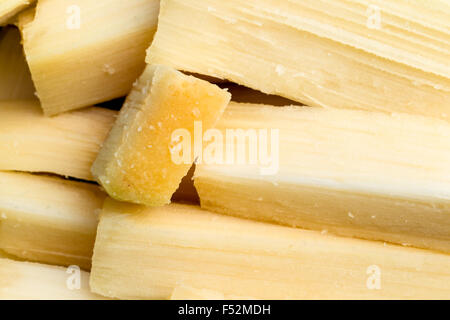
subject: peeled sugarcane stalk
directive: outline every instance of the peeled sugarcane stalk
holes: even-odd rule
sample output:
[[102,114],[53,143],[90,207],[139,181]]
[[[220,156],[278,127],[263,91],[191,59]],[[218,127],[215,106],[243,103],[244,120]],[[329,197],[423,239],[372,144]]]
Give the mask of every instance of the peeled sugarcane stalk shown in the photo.
[[183,286],[215,291],[227,296],[253,297],[257,299],[372,299],[447,299],[450,294],[450,255],[423,250],[349,238],[339,238],[317,232],[291,228],[214,214],[193,206],[174,204],[168,206],[153,208],[117,202],[107,198],[101,216],[94,251],[90,282],[92,291],[105,296],[126,299],[169,299],[176,287]]
[[171,296],[170,300],[225,300],[225,296],[219,292],[213,291],[214,290],[198,289],[194,288],[185,286],[177,286],[174,290]]
[[42,264],[26,262],[21,262],[8,259],[0,258],[0,300],[101,300],[106,299],[90,292],[89,285],[89,273],[73,268],[67,268]]
[[110,110],[94,107],[68,113],[51,118],[47,118],[43,115],[38,102],[34,101],[1,101],[0,106],[0,170],[9,170],[33,172],[47,172],[87,180],[93,180],[90,169],[102,144],[115,120],[116,112]]
[[[197,122],[202,128],[209,129],[216,124],[230,100],[230,94],[214,85],[164,66],[147,66],[126,101],[120,115],[103,146],[92,168],[93,176],[114,199],[155,206],[164,205],[170,203],[171,198],[179,186],[182,179],[188,172],[194,161],[191,151],[186,152],[180,162],[174,161],[174,154],[181,153],[172,146],[180,140],[191,145],[191,139],[194,135]],[[176,135],[181,130],[185,135]]]
[[90,270],[92,252],[94,244],[98,218],[105,196],[98,186],[92,184],[65,180],[57,177],[39,176],[23,173],[12,173],[0,172],[0,248],[5,252],[24,259],[58,265],[76,265],[86,270]]
[[35,0],[2,0],[0,3],[0,26],[5,25],[10,22],[13,17],[21,11],[29,6],[35,2]]
[[34,17],[27,23],[20,22],[26,56],[42,107],[46,115],[52,115],[106,101],[126,95],[144,68],[145,50],[150,44],[156,28],[159,9],[159,0],[101,0],[97,1],[85,0],[43,0],[38,2]]
[[211,290],[203,289],[199,289],[191,287],[185,286],[177,286],[174,290],[171,296],[170,300],[253,300],[255,299],[243,297],[230,295],[225,295],[219,292]]
[[36,98],[34,94],[35,92],[34,86],[31,77],[23,52],[22,46],[20,42],[20,32],[15,28],[11,27],[7,27],[0,31],[0,100],[21,99],[29,99]]
[[217,126],[225,142],[217,147],[216,141],[205,148],[214,149],[224,156],[197,164],[194,180],[203,208],[215,212],[309,229],[319,230],[345,236],[384,241],[443,251],[450,254],[450,126],[447,121],[404,114],[391,115],[364,111],[340,110],[300,107],[278,107],[255,105],[231,104]]
[[401,1],[381,0],[377,1],[361,0],[338,1],[332,0],[251,0],[243,2],[238,0],[223,1],[217,0],[162,0],[157,33],[147,55],[147,62],[165,64],[181,70],[222,78],[271,94],[275,94],[313,106],[375,110],[386,112],[403,112],[450,119],[450,53],[449,2],[444,0],[422,1]]

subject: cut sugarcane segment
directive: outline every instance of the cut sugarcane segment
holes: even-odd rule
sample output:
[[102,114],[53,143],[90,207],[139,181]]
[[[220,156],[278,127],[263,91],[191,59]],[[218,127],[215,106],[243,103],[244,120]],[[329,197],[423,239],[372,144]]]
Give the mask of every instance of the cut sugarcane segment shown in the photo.
[[271,94],[275,94],[310,105],[339,108],[351,108],[392,112],[404,112],[450,119],[450,31],[448,21],[449,1],[401,1],[379,0],[375,6],[370,1],[352,0],[346,1],[324,0],[291,1],[287,0],[251,0],[243,2],[238,0],[225,1],[217,0],[162,0],[157,33],[147,55],[147,62],[166,64],[181,70],[223,78]]
[[42,107],[46,115],[52,115],[106,101],[125,95],[130,91],[132,84],[142,71],[145,65],[145,50],[151,42],[157,23],[159,8],[159,0],[100,0],[96,1],[86,0],[47,0],[38,2],[34,18],[28,23],[21,23],[26,56]]
[[101,210],[105,196],[98,186],[92,184],[65,180],[57,177],[40,176],[24,173],[14,173],[0,172],[0,249],[8,253],[24,259],[58,265],[76,265],[89,271],[98,220],[98,215]]
[[154,208],[122,203],[107,198],[101,216],[94,251],[90,282],[92,291],[105,296],[126,299],[169,299],[174,289],[181,285],[220,292],[225,295],[252,297],[259,299],[288,299],[315,298],[348,299],[387,298],[408,299],[448,298],[450,294],[450,255],[418,249],[349,238],[339,238],[313,231],[308,231],[210,213],[197,207],[177,204]]
[[213,290],[201,289],[196,289],[191,287],[183,286],[177,286],[174,290],[171,296],[170,300],[225,300],[225,296],[221,293]]
[[2,101],[0,105],[0,170],[9,170],[33,172],[46,172],[88,180],[93,180],[90,169],[101,146],[115,120],[116,112],[100,108],[88,108],[57,116],[49,119],[43,115],[38,102],[34,101]]
[[201,289],[181,285],[175,288],[171,296],[170,300],[253,300],[252,298],[248,298],[244,297],[229,295],[225,295],[222,293],[213,290]]
[[[365,111],[345,110],[329,110],[318,108],[296,107],[280,107],[236,104],[232,103],[216,127],[223,133],[226,162],[198,163],[194,178],[203,208],[215,212],[309,229],[328,231],[340,235],[404,244],[450,252],[450,126],[447,121],[404,114],[390,115]],[[254,162],[250,162],[248,154],[252,155]],[[238,157],[243,154],[243,161],[239,162]],[[239,139],[233,139],[232,131]]]
[[0,100],[21,99],[31,99],[35,98],[35,90],[27,64],[23,52],[22,46],[20,42],[20,33],[15,27],[7,27],[0,31]]
[[74,266],[67,268],[42,264],[16,261],[8,259],[0,258],[0,300],[98,300],[102,300],[106,298],[91,293],[89,287],[89,273],[79,270]]
[[13,17],[18,13],[29,6],[35,2],[35,0],[2,0],[0,3],[0,26],[6,25],[6,24],[10,22]]
[[210,129],[216,124],[230,100],[230,94],[214,85],[164,66],[153,66],[149,65],[139,79],[126,101],[117,121],[111,131],[92,168],[92,173],[96,179],[112,197],[121,200],[153,206],[165,205],[170,202],[171,197],[178,187],[182,179],[188,172],[195,160],[190,151],[180,156],[179,145],[184,142],[191,146],[191,139],[195,134],[194,130],[199,126],[205,129]]

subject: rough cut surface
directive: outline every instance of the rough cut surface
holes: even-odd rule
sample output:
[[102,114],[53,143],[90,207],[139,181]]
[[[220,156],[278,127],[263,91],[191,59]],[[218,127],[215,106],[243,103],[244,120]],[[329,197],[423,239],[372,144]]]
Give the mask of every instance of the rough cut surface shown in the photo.
[[[450,126],[447,121],[403,114],[392,115],[363,111],[294,107],[281,108],[269,106],[236,104],[232,103],[216,127],[225,134],[226,129],[254,130],[260,128],[267,130],[269,136],[272,129],[279,129],[278,152],[272,150],[272,163],[278,162],[279,170],[270,175],[262,175],[260,169],[270,165],[244,163],[243,165],[210,164],[204,163],[196,165],[195,183],[203,208],[216,212],[254,219],[279,223],[290,226],[331,232],[339,235],[391,242],[444,251],[450,253]],[[223,149],[235,147],[227,141]],[[249,151],[248,139],[244,148]]]
[[446,0],[421,1],[361,0],[336,1],[328,0],[162,0],[158,30],[147,55],[147,62],[166,64],[181,70],[222,78],[271,94],[277,94],[313,106],[375,110],[386,112],[404,112],[450,119],[450,37],[449,19],[450,3]]
[[153,206],[165,205],[170,202],[171,196],[177,189],[182,179],[188,172],[194,162],[194,158],[190,154],[187,162],[177,163],[172,159],[177,142],[173,140],[173,133],[180,128],[186,130],[194,138],[194,125],[196,121],[201,122],[204,131],[211,128],[216,124],[230,100],[230,94],[215,85],[163,66],[148,66],[128,97],[116,123],[111,131],[92,168],[92,172],[96,179],[112,197],[121,200]]
[[[117,202],[107,199],[100,220],[94,252],[90,283],[92,291],[106,296],[127,299],[169,299],[177,286],[185,286],[211,290],[230,296],[253,297],[259,299],[413,299],[448,298],[450,294],[450,256],[423,250],[349,238],[339,238],[314,232],[246,220],[209,213],[194,206],[173,204],[164,207],[152,208]],[[382,282],[377,285],[377,274]]]

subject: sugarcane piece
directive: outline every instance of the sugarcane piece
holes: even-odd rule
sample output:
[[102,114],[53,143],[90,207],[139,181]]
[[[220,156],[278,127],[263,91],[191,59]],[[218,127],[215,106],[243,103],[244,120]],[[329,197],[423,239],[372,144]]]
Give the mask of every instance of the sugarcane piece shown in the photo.
[[[309,229],[319,230],[345,236],[384,241],[443,251],[450,253],[450,151],[449,145],[450,127],[447,121],[404,114],[390,115],[365,111],[345,110],[329,110],[318,108],[296,107],[279,107],[237,104],[232,103],[217,126],[224,138],[224,160],[197,163],[194,179],[202,207],[215,212]],[[253,158],[253,164],[247,157],[244,162],[238,162],[242,152],[248,152]]]
[[6,24],[10,23],[14,16],[31,5],[36,1],[34,0],[2,0],[0,3],[0,26],[6,25]]
[[45,263],[69,266],[76,265],[86,270],[90,269],[92,253],[98,221],[98,216],[101,210],[105,196],[98,186],[88,183],[65,180],[58,177],[54,177],[21,173],[0,172],[0,248],[5,252],[24,259]]
[[225,300],[225,296],[221,293],[216,291],[203,289],[198,289],[186,286],[179,286],[174,289],[172,294],[169,300]]
[[92,174],[108,193],[115,199],[153,206],[158,206],[170,203],[171,197],[177,189],[183,177],[187,174],[195,159],[192,152],[184,151],[182,156],[177,148],[180,140],[190,145],[196,127],[200,126],[206,130],[212,128],[219,119],[230,100],[230,94],[215,85],[166,67],[148,65],[139,79],[126,101],[115,124],[103,146],[92,168]]
[[222,78],[271,94],[278,95],[313,106],[375,110],[386,112],[403,112],[450,119],[450,50],[448,21],[449,3],[445,1],[401,1],[379,0],[374,4],[370,1],[351,0],[347,1],[323,0],[292,1],[254,0],[247,1],[193,0],[162,0],[157,33],[147,54],[147,62],[165,64],[181,70]]
[[0,100],[23,99],[31,99],[36,98],[34,94],[35,92],[34,86],[31,77],[23,52],[22,46],[20,42],[20,33],[15,27],[5,27],[0,32]]
[[92,264],[90,285],[93,292],[110,297],[125,299],[169,299],[177,286],[185,286],[216,291],[228,296],[253,297],[257,299],[366,299],[372,298],[389,299],[447,299],[450,294],[450,255],[424,250],[350,238],[340,238],[314,231],[308,231],[210,213],[195,206],[175,204],[155,208],[119,202],[107,198],[100,217]]
[[0,101],[0,170],[7,170],[33,172],[45,172],[87,180],[93,180],[90,169],[104,140],[113,124],[117,113],[110,110],[93,107],[60,115],[49,119],[43,115],[38,102],[34,101]]
[[126,95],[131,89],[133,83],[144,69],[145,51],[151,42],[156,29],[159,6],[159,0],[101,0],[97,1],[85,0],[44,0],[38,2],[33,19],[27,23],[20,23],[26,56],[42,107],[46,115],[53,115],[106,101]]
[[174,289],[170,299],[173,300],[253,300],[255,299],[243,297],[230,295],[225,296],[224,294],[216,291],[204,289],[199,289],[191,287],[181,285]]
[[102,300],[106,298],[91,293],[89,287],[89,273],[78,269],[74,266],[70,268],[34,263],[16,261],[8,259],[0,258],[0,300]]

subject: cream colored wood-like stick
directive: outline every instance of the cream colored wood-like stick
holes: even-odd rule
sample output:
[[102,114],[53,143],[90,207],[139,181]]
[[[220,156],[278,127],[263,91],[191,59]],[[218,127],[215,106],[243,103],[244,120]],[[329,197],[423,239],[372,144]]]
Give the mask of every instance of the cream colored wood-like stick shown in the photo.
[[33,172],[43,172],[50,173],[87,180],[93,180],[90,169],[100,149],[101,145],[107,136],[116,118],[117,112],[101,108],[93,107],[60,115],[50,118],[43,115],[39,103],[35,101],[14,101],[0,101],[0,170],[7,170]]
[[212,290],[203,289],[199,289],[187,286],[181,285],[174,289],[170,299],[173,300],[255,300],[254,298],[237,296],[229,295],[225,295],[222,293]]
[[28,14],[19,23],[22,31],[25,53],[42,107],[46,115],[54,115],[71,110],[89,106],[128,94],[134,82],[142,72],[145,66],[145,50],[150,45],[156,28],[160,2],[156,0],[76,0],[44,0],[37,3],[35,13]]
[[370,241],[324,235],[318,232],[285,227],[210,213],[194,206],[173,204],[164,207],[152,208],[113,201],[107,198],[101,215],[94,252],[90,283],[93,292],[111,297],[126,299],[169,299],[176,287],[183,286],[215,291],[227,296],[253,297],[259,299],[445,299],[450,296],[450,255]]
[[92,184],[65,180],[58,177],[41,176],[24,173],[18,173],[0,172],[0,249],[19,258],[45,263],[63,265],[76,265],[86,270],[90,270],[92,252],[94,244],[99,214],[101,210],[105,196],[98,186]]
[[358,0],[341,1],[331,0],[249,0],[244,2],[239,0],[162,0],[158,30],[147,54],[147,62],[170,65],[178,69],[226,79],[271,94],[275,94],[313,106],[375,110],[385,112],[402,112],[426,115],[450,120],[450,30],[448,26],[450,5],[446,0],[422,1]]
[[104,300],[105,298],[90,292],[89,285],[89,273],[75,268],[67,268],[35,263],[16,261],[8,259],[0,258],[0,300]]
[[[231,162],[197,163],[194,179],[202,207],[215,212],[348,236],[415,246],[450,253],[450,126],[447,121],[404,114],[388,115],[375,112],[298,107],[278,107],[232,103],[228,108],[217,127],[224,136],[223,155],[231,154],[228,150],[235,152]],[[257,161],[252,165],[248,158],[241,164],[237,163],[241,144]],[[237,138],[228,139],[230,130],[237,134]]]

